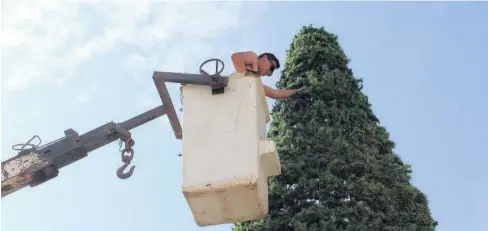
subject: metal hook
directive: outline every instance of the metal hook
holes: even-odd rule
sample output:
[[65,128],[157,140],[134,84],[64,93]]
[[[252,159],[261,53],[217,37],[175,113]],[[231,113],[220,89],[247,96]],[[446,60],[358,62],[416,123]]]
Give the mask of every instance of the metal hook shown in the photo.
[[130,177],[133,174],[135,166],[132,166],[128,172],[126,173],[123,172],[128,166],[130,163],[126,162],[128,163],[124,163],[124,165],[119,168],[118,168],[117,172],[117,176],[121,179],[125,179]]
[[[126,173],[123,172],[128,166],[133,158],[134,152],[135,151],[131,148],[127,149],[125,149],[121,152],[122,156],[122,160],[124,163],[124,165],[117,169],[117,176],[121,179],[125,179],[130,177],[133,173],[135,166],[132,166],[128,172]],[[131,154],[128,156],[127,156],[123,154],[127,152]]]

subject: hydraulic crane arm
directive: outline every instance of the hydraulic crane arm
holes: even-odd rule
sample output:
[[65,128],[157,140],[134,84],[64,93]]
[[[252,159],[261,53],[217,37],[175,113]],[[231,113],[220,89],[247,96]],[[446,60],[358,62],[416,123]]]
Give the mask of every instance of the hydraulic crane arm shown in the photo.
[[[122,172],[127,168],[131,161],[134,153],[132,146],[135,144],[131,136],[130,130],[146,123],[163,115],[167,115],[177,139],[182,139],[182,129],[177,117],[175,110],[165,84],[165,82],[170,82],[188,84],[206,85],[212,87],[212,94],[222,94],[228,83],[228,79],[219,75],[223,69],[223,61],[215,59],[209,59],[200,66],[200,74],[187,74],[167,72],[154,72],[153,79],[159,95],[164,104],[121,123],[110,122],[92,130],[80,135],[72,129],[68,129],[64,132],[65,136],[57,140],[42,146],[32,144],[33,139],[39,137],[35,136],[25,144],[15,145],[12,149],[20,151],[17,155],[7,160],[2,162],[1,169],[2,184],[1,182],[2,197],[6,196],[27,186],[34,187],[56,177],[60,169],[72,163],[88,156],[88,153],[93,151],[118,139],[125,143],[125,147],[122,151],[122,160],[124,164],[117,172],[118,177],[122,179],[130,177],[135,169],[133,165],[127,173]],[[216,61],[222,63],[222,69],[216,70],[216,74],[210,75],[202,70],[202,66],[209,61]]]
[[[132,146],[135,144],[131,137],[129,130],[134,128],[168,113],[163,105],[120,123],[110,122],[81,135],[72,129],[69,129],[64,132],[65,136],[62,138],[42,146],[32,145],[33,138],[40,138],[35,135],[30,141],[25,144],[15,145],[22,147],[13,149],[21,150],[18,155],[2,162],[2,197],[3,197],[28,185],[33,187],[45,182],[57,176],[61,168],[81,159],[88,156],[88,153],[119,139],[125,143],[125,148],[122,152],[122,159],[125,163],[119,170],[117,174],[120,178],[124,179],[130,176],[134,170],[134,165],[128,173],[123,173],[124,168],[129,164],[133,156],[133,151]],[[182,131],[178,122],[176,119],[176,123],[177,130]],[[130,155],[123,155],[128,152]]]

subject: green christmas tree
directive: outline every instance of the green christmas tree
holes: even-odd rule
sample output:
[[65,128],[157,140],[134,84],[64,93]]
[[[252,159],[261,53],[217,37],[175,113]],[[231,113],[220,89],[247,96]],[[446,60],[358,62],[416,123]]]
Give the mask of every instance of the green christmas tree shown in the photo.
[[304,26],[295,36],[287,53],[285,67],[277,84],[278,88],[294,89],[301,88],[306,90],[285,100],[278,100],[272,110],[272,120],[268,134],[269,138],[276,142],[282,165],[282,175],[269,179],[269,215],[262,220],[239,223],[235,224],[233,231],[256,231],[260,230],[285,231],[333,231],[337,230],[360,231],[420,231],[435,230],[437,223],[431,216],[426,195],[410,184],[411,169],[393,151],[394,145],[384,127],[380,126],[378,118],[374,115],[367,97],[361,92],[362,81],[353,77],[352,71],[348,66],[349,59],[344,53],[338,42],[337,36],[328,32],[322,27]]

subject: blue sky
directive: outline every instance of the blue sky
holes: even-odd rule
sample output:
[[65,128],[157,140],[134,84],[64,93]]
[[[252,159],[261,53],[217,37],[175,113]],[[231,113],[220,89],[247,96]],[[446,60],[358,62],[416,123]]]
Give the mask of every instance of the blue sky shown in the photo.
[[[15,155],[10,146],[27,140],[35,134],[40,135],[44,143],[61,138],[65,129],[72,128],[81,134],[111,121],[120,122],[159,105],[160,101],[151,78],[152,70],[159,70],[197,73],[199,64],[209,58],[221,58],[227,63],[225,73],[232,72],[229,55],[235,51],[273,52],[283,61],[293,35],[304,25],[324,26],[328,31],[338,34],[356,77],[365,79],[364,93],[368,95],[375,113],[387,128],[396,144],[396,151],[405,162],[413,166],[413,184],[427,194],[434,218],[440,222],[439,231],[479,231],[488,218],[487,205],[488,184],[484,183],[488,174],[486,143],[488,127],[487,81],[485,68],[488,58],[488,5],[484,3],[376,3],[276,2],[230,3],[214,2],[179,5],[154,1],[33,1],[2,1],[2,22],[1,151],[3,160]],[[135,140],[135,174],[125,182],[114,175],[121,164],[117,141],[91,153],[89,157],[62,169],[58,177],[36,188],[26,188],[1,200],[2,212],[1,226],[3,230],[27,231],[178,230],[230,230],[230,225],[201,228],[195,224],[180,189],[181,177],[180,141],[176,140],[166,119],[162,118],[131,131]],[[170,85],[170,92],[176,107],[180,106],[177,85]],[[271,78],[266,78],[264,82],[273,86],[280,76],[277,71]]]

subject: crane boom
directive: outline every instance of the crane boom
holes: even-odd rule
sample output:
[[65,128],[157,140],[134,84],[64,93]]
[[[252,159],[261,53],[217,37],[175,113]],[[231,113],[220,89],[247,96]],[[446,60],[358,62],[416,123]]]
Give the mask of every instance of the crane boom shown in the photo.
[[[182,139],[182,129],[168,91],[164,82],[169,82],[185,84],[194,84],[210,86],[213,94],[222,94],[228,83],[228,78],[219,76],[223,69],[223,61],[216,59],[210,59],[201,64],[200,69],[200,74],[190,74],[167,72],[161,72],[155,71],[153,75],[154,82],[159,95],[163,104],[123,122],[119,123],[110,122],[96,128],[81,135],[71,128],[64,131],[64,137],[57,140],[41,146],[32,144],[31,141],[38,136],[35,136],[25,144],[15,145],[21,148],[12,147],[20,152],[15,156],[2,162],[1,169],[1,182],[2,197],[6,196],[27,186],[34,187],[56,177],[59,173],[59,169],[88,156],[88,153],[119,139],[125,143],[125,148],[122,152],[122,160],[125,164],[116,172],[119,178],[124,179],[131,176],[135,167],[133,165],[128,173],[123,173],[124,169],[129,165],[133,157],[133,151],[132,146],[136,143],[132,140],[130,130],[162,116],[167,115],[175,135],[176,139]],[[203,70],[201,66],[210,61],[217,61],[217,67],[216,74],[210,75]],[[218,62],[222,63],[222,68],[218,71]],[[130,155],[123,155],[130,152]]]

